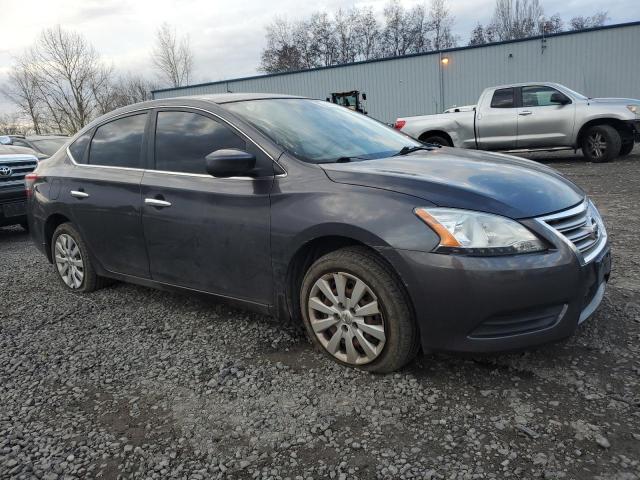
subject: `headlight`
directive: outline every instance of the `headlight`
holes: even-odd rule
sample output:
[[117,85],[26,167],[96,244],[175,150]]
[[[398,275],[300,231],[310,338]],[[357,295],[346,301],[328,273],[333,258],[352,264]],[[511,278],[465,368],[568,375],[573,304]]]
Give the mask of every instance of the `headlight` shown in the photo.
[[529,230],[518,222],[500,216],[479,212],[449,208],[416,208],[415,212],[417,216],[433,229],[440,237],[440,244],[435,251],[443,253],[456,253],[479,256],[494,255],[505,255],[536,252],[546,250],[545,244]]
[[627,105],[627,109],[628,109],[633,113],[637,115],[640,115],[640,105],[637,105],[633,104],[631,105]]

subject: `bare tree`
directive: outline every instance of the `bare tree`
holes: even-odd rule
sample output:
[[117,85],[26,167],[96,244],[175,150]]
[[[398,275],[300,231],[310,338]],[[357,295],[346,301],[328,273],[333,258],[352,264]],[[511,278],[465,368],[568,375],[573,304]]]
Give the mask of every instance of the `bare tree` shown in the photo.
[[554,15],[548,18],[543,16],[539,21],[538,28],[538,32],[543,35],[557,33],[563,31],[563,22],[561,18],[558,14],[554,14]]
[[21,115],[25,112],[19,111],[21,112],[13,112],[0,115],[0,134],[5,135],[25,135],[31,133],[37,133],[33,127],[33,125],[21,120]]
[[457,39],[452,33],[452,29],[454,22],[454,17],[451,15],[447,5],[446,0],[431,0],[428,16],[429,20],[429,26],[432,33],[431,44],[435,50],[438,50],[455,47],[457,44]]
[[354,62],[357,58],[359,51],[359,44],[358,46],[359,37],[357,31],[359,26],[357,20],[359,12],[354,8],[347,10],[338,9],[334,16],[334,30],[336,46],[336,60],[339,64]]
[[544,16],[544,11],[538,0],[496,0],[496,4],[492,21],[492,25],[499,40],[508,40],[524,38],[532,36],[537,32],[540,18]]
[[482,45],[488,43],[485,32],[485,28],[482,24],[478,22],[472,31],[468,44],[469,46],[473,46]]
[[30,65],[23,62],[24,59],[18,58],[17,63],[8,74],[8,84],[1,90],[18,108],[20,113],[29,118],[36,134],[41,134],[42,110],[42,103],[39,96],[40,92],[37,83],[37,79]]
[[130,75],[118,78],[111,66],[104,64],[90,43],[81,35],[55,27],[44,31],[35,43],[20,56],[15,59],[15,63],[9,74],[7,83],[1,90],[18,108],[19,112],[28,119],[36,133],[52,132],[75,133],[94,118],[113,109],[150,98],[150,92],[155,86],[143,78]]
[[411,40],[408,50],[408,53],[420,53],[428,51],[432,49],[432,45],[429,36],[432,28],[424,5],[416,5],[408,12],[407,19],[408,24],[406,27],[409,32]]
[[155,82],[151,81],[146,78],[129,72],[125,75],[121,76],[116,84],[116,90],[118,94],[119,102],[119,106],[123,106],[153,99],[152,98],[152,91],[158,88],[158,86]]
[[391,0],[385,7],[383,12],[385,21],[385,25],[382,31],[381,40],[381,50],[382,56],[387,57],[404,55],[410,52],[413,41],[410,25],[410,17],[398,0]]
[[178,39],[175,29],[166,23],[163,23],[156,32],[156,43],[152,52],[152,61],[159,73],[161,78],[171,86],[176,87],[182,86],[188,84],[193,71],[193,56],[190,45],[189,39],[186,35]]
[[63,30],[60,25],[43,31],[40,37],[31,49],[22,57],[21,64],[32,72],[39,99],[48,128],[70,133],[80,129],[99,113],[94,96],[94,85],[98,76],[103,75],[103,67],[95,50],[84,37],[76,33]]
[[361,59],[366,60],[374,58],[379,54],[380,32],[380,28],[375,16],[371,8],[367,7],[359,11],[354,20],[356,26],[356,30],[358,50],[358,54]]
[[339,9],[333,16],[323,12],[315,12],[306,20],[290,22],[285,19],[277,18],[267,26],[267,44],[262,52],[260,70],[270,73],[349,63],[356,61],[431,51],[436,43],[441,48],[448,48],[456,45],[457,39],[451,32],[454,19],[449,13],[445,0],[432,0],[429,11],[422,5],[417,5],[408,10],[403,7],[399,0],[390,0],[383,9],[384,22],[381,27],[371,7],[361,8]]
[[591,16],[578,16],[571,18],[570,22],[569,22],[571,30],[579,30],[583,29],[596,27],[601,26],[605,24],[609,18],[606,11],[600,11]]
[[312,37],[315,57],[319,66],[328,66],[336,64],[338,59],[338,41],[335,34],[335,30],[328,14],[323,12],[318,12],[311,15],[307,27]]
[[304,68],[303,50],[307,57],[312,56],[307,50],[307,45],[306,32],[298,26],[289,22],[283,18],[276,18],[271,24],[267,26],[267,46],[262,52],[260,70],[269,73],[273,73],[297,70]]

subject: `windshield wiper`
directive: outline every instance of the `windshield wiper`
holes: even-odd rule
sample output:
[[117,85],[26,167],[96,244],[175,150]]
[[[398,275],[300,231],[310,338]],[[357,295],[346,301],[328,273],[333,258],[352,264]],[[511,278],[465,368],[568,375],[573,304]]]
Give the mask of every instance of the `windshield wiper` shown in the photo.
[[440,148],[440,145],[432,144],[426,144],[418,146],[406,146],[401,149],[398,153],[394,154],[394,156],[399,156],[406,155],[413,152],[421,150],[430,151],[434,150],[436,148]]
[[354,160],[368,160],[370,159],[366,158],[355,156],[343,156],[333,160],[333,162],[338,163],[348,163]]

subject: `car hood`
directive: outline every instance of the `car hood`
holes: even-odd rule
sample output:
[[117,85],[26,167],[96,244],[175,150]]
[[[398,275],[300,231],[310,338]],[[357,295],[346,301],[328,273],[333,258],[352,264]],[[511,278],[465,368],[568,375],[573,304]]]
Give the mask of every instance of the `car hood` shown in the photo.
[[436,150],[417,152],[409,155],[346,163],[333,163],[321,165],[330,179],[336,182],[384,189],[414,196],[438,206],[484,211],[517,219],[538,216],[562,210],[575,205],[584,199],[584,192],[553,169],[532,161],[501,154],[444,147]]
[[588,103],[603,104],[617,104],[626,106],[632,104],[640,104],[640,99],[622,98],[590,98]]

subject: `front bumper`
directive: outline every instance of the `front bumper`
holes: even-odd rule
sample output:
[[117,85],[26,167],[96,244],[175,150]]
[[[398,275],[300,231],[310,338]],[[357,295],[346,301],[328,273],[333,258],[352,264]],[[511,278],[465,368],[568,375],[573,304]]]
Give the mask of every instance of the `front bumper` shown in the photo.
[[18,188],[3,188],[0,192],[0,227],[18,224],[25,223],[27,219],[26,212],[26,194],[23,186]]
[[521,349],[559,340],[570,336],[580,324],[592,315],[602,299],[611,268],[610,248],[605,240],[597,256],[584,266],[572,249],[562,242],[558,242],[554,249],[546,253],[501,257],[470,257],[411,251],[395,251],[402,269],[400,273],[409,291],[419,324],[423,349],[429,351],[474,352],[492,352]]

